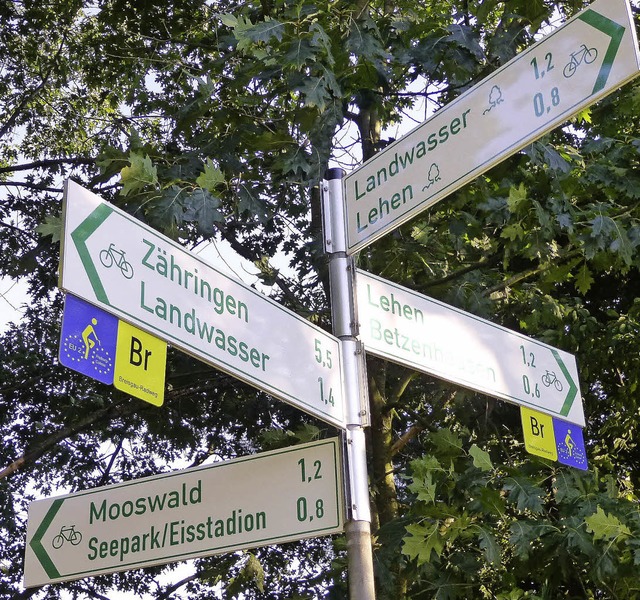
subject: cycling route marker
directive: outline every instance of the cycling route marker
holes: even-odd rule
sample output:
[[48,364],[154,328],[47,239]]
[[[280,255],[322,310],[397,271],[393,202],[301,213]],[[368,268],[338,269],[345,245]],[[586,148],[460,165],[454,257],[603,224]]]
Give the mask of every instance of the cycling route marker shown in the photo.
[[[339,340],[319,327],[248,286],[226,275],[170,239],[72,181],[68,181],[65,188],[64,225],[60,287],[128,323],[171,344],[177,348],[321,419],[338,427],[346,427],[341,356]],[[146,351],[134,346],[130,336],[125,352],[131,352],[132,359],[143,360]]]
[[357,270],[356,281],[360,336],[367,352],[486,394],[557,417],[580,426],[586,425],[578,383],[578,374],[575,356],[405,288],[361,270]]
[[29,508],[25,560],[25,588],[178,561],[342,532],[344,527],[342,474],[339,438],[333,438],[204,466],[32,502]]
[[59,359],[61,364],[108,385],[113,384],[118,323],[118,319],[107,312],[83,301],[68,293],[65,299],[59,350]]
[[160,407],[164,400],[167,345],[164,341],[120,320],[113,315],[71,294],[66,294],[65,301],[59,350],[59,360],[62,365],[109,385],[113,384],[117,388],[133,396]]
[[526,449],[529,453],[570,466],[584,470],[588,468],[587,458],[582,429],[576,425],[525,407],[521,407],[521,418]]
[[164,401],[166,365],[167,361],[167,343],[163,340],[140,329],[124,321],[119,321],[114,374],[114,386],[124,392],[156,406],[161,406]]
[[596,0],[586,9],[531,47],[524,51],[410,132],[367,161],[344,178],[345,225],[347,233],[347,252],[352,254],[399,226],[529,144],[638,75],[640,66],[635,28],[627,0]]
[[584,470],[587,470],[588,466],[586,449],[582,429],[560,419],[553,418],[553,425],[554,435],[556,442],[557,456],[557,460],[563,464]]

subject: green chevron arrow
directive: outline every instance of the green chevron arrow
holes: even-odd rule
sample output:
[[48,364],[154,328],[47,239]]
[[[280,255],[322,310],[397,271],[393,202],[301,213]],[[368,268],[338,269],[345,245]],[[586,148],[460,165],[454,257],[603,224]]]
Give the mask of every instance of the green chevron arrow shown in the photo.
[[598,13],[590,9],[581,14],[578,18],[612,38],[605,54],[604,60],[594,86],[592,95],[605,88],[605,86],[624,35],[625,27]]
[[87,240],[109,216],[114,211],[108,204],[100,204],[70,235],[75,245],[92,287],[97,299],[106,305],[110,305],[106,292],[103,286],[96,269],[86,244]]
[[30,542],[31,547],[50,579],[56,579],[62,576],[54,564],[44,547],[41,540],[64,502],[64,499],[56,499],[52,504]]
[[577,394],[578,388],[561,358],[559,354],[555,349],[551,349],[553,355],[556,361],[563,373],[569,385],[569,389],[566,396],[562,407],[559,414],[566,417],[569,413]]

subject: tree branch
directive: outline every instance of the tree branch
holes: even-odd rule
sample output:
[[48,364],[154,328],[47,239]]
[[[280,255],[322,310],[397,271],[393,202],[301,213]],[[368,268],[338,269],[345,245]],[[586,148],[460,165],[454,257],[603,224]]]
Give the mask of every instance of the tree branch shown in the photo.
[[[550,268],[557,265],[559,261],[555,261],[533,267],[522,272],[514,275],[505,281],[483,291],[483,296],[490,296],[495,293],[499,292],[524,280],[537,275],[546,271]],[[569,260],[583,254],[582,248],[578,248],[558,258],[561,260]]]
[[195,580],[199,578],[206,573],[206,570],[201,572],[197,572],[173,584],[168,587],[160,594],[156,595],[156,600],[165,600],[169,598],[173,593],[188,583]]
[[49,436],[31,450],[12,462],[0,472],[0,480],[6,478],[24,466],[35,461],[41,457],[49,450],[63,440],[80,432],[96,422],[107,416],[124,402],[124,398],[105,408],[101,409],[74,423],[55,432]]
[[80,592],[96,600],[110,600],[109,596],[105,596],[88,587],[84,587],[80,585],[69,586],[76,589]]
[[538,265],[517,274],[502,282],[483,291],[481,295],[487,296],[491,296],[491,295],[514,285],[519,282],[534,276],[544,271],[549,267]]
[[407,370],[403,378],[400,379],[391,394],[390,401],[392,405],[395,405],[400,399],[409,384],[419,374],[415,371]]
[[106,485],[107,481],[109,475],[117,457],[122,447],[123,443],[122,437],[118,442],[118,443],[112,455],[109,463],[102,476],[98,485],[101,486]]
[[15,600],[27,600],[37,593],[40,592],[41,588],[36,587],[34,588],[30,588],[26,589],[20,594],[15,597]]
[[17,187],[24,188],[37,191],[42,191],[46,192],[59,193],[63,191],[62,188],[55,188],[24,182],[18,182],[6,181],[4,182],[0,182],[0,186],[11,187]]
[[70,157],[69,158],[51,159],[45,159],[27,163],[4,167],[0,167],[0,173],[11,173],[19,171],[31,170],[41,168],[46,168],[68,164],[73,166],[86,165],[93,165],[97,162],[94,158],[76,157],[74,158]]
[[14,126],[20,113],[40,92],[45,87],[54,68],[58,63],[59,57],[64,47],[65,41],[64,34],[63,36],[60,45],[56,53],[52,58],[49,70],[43,75],[39,84],[20,102],[6,122],[0,129],[0,139]]
[[414,424],[395,442],[391,448],[390,453],[392,457],[394,457],[403,450],[405,446],[425,429],[425,426],[421,424]]
[[0,226],[9,229],[13,230],[14,232],[25,236],[32,237],[34,236],[30,233],[27,233],[27,232],[12,224],[3,222],[0,222]]
[[[225,227],[216,222],[216,227],[235,252],[245,259],[253,263],[258,261],[262,258],[254,254],[250,251]],[[293,306],[300,305],[300,301],[292,291],[289,283],[286,278],[278,274],[275,277],[275,283],[287,299]]]
[[447,283],[475,270],[483,268],[489,265],[497,263],[500,258],[496,255],[490,258],[484,257],[477,261],[459,269],[441,278],[429,281],[425,283],[425,287],[428,288],[435,287]]

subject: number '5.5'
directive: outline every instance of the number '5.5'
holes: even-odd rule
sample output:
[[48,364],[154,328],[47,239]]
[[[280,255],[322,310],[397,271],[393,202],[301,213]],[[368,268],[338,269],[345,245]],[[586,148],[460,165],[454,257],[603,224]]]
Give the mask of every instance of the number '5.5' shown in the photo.
[[317,362],[329,368],[332,368],[331,350],[325,350],[323,358],[323,351],[320,339],[315,339],[315,357]]

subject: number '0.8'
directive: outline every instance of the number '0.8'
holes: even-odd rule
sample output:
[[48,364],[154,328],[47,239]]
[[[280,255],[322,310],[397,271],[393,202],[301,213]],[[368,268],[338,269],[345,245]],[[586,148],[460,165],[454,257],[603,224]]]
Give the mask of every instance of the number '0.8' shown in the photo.
[[538,117],[542,117],[546,113],[550,112],[551,106],[556,107],[560,102],[559,90],[556,86],[551,90],[551,105],[546,104],[545,103],[544,95],[540,92],[534,95],[533,102],[535,115]]

